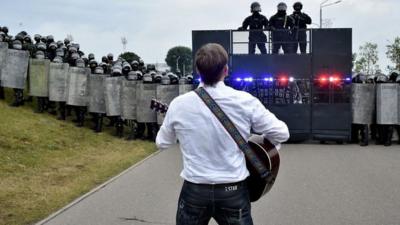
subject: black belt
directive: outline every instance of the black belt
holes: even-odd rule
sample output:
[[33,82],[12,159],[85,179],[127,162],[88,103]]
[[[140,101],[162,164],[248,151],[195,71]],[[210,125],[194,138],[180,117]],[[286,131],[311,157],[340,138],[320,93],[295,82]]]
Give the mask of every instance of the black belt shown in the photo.
[[223,189],[228,188],[233,186],[237,186],[239,189],[239,187],[243,187],[247,185],[246,180],[232,183],[214,184],[199,184],[190,182],[185,180],[184,183],[184,184],[192,186],[202,187],[207,188],[207,187],[217,189],[221,188]]

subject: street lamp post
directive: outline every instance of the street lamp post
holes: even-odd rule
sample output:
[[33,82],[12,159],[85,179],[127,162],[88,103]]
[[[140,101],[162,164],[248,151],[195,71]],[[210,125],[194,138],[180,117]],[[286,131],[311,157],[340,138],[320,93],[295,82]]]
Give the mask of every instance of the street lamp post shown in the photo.
[[322,28],[322,9],[326,7],[334,5],[342,2],[342,0],[338,0],[338,1],[331,3],[327,3],[331,0],[323,0],[325,1],[321,2],[320,7],[320,28]]

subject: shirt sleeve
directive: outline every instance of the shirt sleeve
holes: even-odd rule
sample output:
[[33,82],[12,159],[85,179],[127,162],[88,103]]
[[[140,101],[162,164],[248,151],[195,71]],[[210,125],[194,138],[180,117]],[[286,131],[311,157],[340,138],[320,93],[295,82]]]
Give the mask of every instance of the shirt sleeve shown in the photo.
[[258,99],[255,99],[253,105],[252,119],[251,124],[252,122],[252,128],[255,133],[261,134],[279,149],[280,148],[280,144],[288,140],[290,136],[288,128],[286,124],[282,120],[277,119],[275,115],[266,109]]
[[163,150],[167,149],[173,145],[175,145],[177,142],[176,134],[171,122],[171,117],[174,113],[171,113],[171,108],[169,108],[167,112],[162,125],[157,135],[156,140],[156,145],[159,150]]

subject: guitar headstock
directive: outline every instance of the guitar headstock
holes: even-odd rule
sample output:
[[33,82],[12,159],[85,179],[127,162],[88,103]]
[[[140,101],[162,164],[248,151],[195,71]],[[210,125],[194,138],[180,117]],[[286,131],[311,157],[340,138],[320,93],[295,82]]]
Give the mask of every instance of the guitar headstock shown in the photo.
[[155,99],[152,99],[151,102],[150,108],[155,111],[159,113],[163,113],[164,114],[166,113],[168,109],[168,105],[161,102]]

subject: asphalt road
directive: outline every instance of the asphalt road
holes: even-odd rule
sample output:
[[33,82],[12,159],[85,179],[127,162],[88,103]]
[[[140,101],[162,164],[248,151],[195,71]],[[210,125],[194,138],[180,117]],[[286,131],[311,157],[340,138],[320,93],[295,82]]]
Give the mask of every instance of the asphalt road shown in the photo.
[[[252,206],[254,224],[259,225],[350,225],[354,224],[373,225],[400,225],[400,146],[396,145],[388,148],[372,145],[363,149],[356,145],[339,145],[295,144],[285,145],[281,151],[281,168],[275,185],[265,197]],[[154,155],[139,165],[130,169],[120,176],[87,196],[38,224],[55,225],[113,225],[174,224],[177,201],[182,182],[179,176],[181,168],[181,156],[177,147]]]

